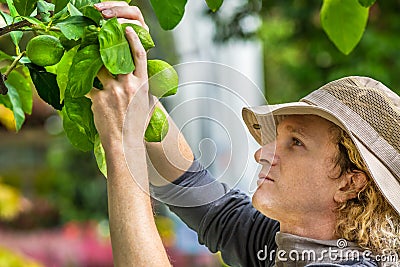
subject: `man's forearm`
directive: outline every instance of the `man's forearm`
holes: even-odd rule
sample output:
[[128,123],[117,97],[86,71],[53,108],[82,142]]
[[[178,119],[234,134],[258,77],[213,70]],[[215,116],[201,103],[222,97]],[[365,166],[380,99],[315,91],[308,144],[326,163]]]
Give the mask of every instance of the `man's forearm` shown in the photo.
[[[169,132],[161,143],[146,143],[146,146],[148,154],[148,161],[149,169],[148,167],[150,182],[154,185],[159,186],[164,185],[175,180],[188,170],[194,159],[192,151],[181,132],[171,118],[168,118],[169,126]],[[157,105],[166,112],[160,103]]]
[[156,228],[151,206],[150,197],[148,191],[147,170],[145,152],[144,144],[142,149],[137,149],[129,152],[129,147],[124,151],[129,153],[126,162],[123,149],[116,148],[106,151],[107,158],[108,176],[107,184],[110,227],[114,261],[115,266],[170,266],[169,262]]

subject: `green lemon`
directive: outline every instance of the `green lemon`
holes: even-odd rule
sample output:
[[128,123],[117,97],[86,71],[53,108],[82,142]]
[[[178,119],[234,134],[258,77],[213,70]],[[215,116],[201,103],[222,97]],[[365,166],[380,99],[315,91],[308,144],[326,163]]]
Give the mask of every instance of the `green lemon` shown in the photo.
[[149,83],[149,90],[151,94],[157,97],[164,97],[176,94],[178,87],[179,80],[178,75],[174,68],[166,62],[161,60],[147,60]]
[[167,134],[169,127],[168,121],[166,116],[160,108],[156,107],[155,108],[151,118],[149,122],[149,124],[145,132],[145,140],[148,142],[161,142]]
[[26,52],[28,57],[31,61],[33,63],[40,66],[48,66],[53,65],[59,62],[64,53],[64,49],[58,38],[50,35],[40,35],[31,39],[28,44],[26,48]]

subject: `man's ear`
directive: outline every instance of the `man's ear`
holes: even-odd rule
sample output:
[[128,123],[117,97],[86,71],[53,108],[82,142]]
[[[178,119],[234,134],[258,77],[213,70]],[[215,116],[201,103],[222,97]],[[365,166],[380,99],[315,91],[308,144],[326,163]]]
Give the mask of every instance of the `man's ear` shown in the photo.
[[345,174],[340,178],[341,180],[338,185],[339,185],[337,190],[334,196],[334,200],[338,203],[342,203],[345,202],[350,199],[356,198],[359,192],[364,188],[367,183],[367,177],[365,173],[359,170],[355,170],[349,172]]

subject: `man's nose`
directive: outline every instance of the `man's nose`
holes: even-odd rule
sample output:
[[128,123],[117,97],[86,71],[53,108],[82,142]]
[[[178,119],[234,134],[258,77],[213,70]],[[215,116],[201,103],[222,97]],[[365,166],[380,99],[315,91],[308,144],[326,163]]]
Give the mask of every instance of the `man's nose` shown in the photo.
[[254,157],[257,163],[261,164],[265,164],[267,163],[271,165],[275,165],[277,163],[276,154],[275,155],[276,149],[276,142],[272,142],[270,143],[265,145],[260,148],[255,152]]

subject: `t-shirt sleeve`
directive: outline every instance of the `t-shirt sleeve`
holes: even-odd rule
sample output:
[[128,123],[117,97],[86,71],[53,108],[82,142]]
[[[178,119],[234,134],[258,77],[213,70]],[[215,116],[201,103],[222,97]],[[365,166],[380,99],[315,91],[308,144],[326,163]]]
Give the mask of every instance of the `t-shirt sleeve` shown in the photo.
[[168,205],[171,211],[175,213],[192,229],[198,233],[199,243],[207,246],[211,252],[221,251],[222,257],[226,263],[232,266],[268,266],[273,264],[274,258],[270,259],[263,256],[268,251],[276,250],[275,235],[279,228],[279,223],[264,216],[252,206],[249,196],[237,189],[231,190],[226,185],[215,180],[209,172],[200,165],[198,161],[194,161],[191,167],[173,183],[162,187],[152,187],[154,197]]

